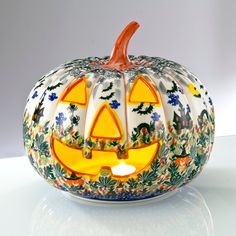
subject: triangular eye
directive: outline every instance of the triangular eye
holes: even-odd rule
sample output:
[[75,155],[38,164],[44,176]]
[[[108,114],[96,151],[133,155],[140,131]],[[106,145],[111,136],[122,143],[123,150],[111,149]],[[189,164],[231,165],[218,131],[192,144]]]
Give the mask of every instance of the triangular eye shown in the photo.
[[86,105],[87,103],[87,98],[86,83],[85,78],[81,78],[70,87],[66,92],[62,98],[62,101],[65,102],[77,104],[82,105]]
[[110,107],[105,104],[100,108],[100,109],[97,114],[92,125],[90,136],[96,138],[115,139],[121,139],[121,132],[118,120],[113,112],[110,108]]
[[132,87],[131,88],[129,98],[129,102],[134,103],[151,103],[160,104],[160,102],[158,98],[157,92],[156,92],[154,87],[142,76],[137,76],[135,81]]

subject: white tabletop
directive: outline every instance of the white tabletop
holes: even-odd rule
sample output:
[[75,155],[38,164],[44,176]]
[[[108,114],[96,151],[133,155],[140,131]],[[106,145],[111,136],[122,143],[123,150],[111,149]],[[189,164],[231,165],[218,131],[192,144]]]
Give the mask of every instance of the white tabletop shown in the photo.
[[39,235],[68,236],[72,235],[87,236],[94,235],[98,236],[102,235],[123,236],[155,235],[162,236],[177,235],[186,236],[223,235],[225,236],[236,235],[236,154],[233,152],[236,147],[236,136],[230,136],[226,137],[217,137],[211,158],[202,174],[189,185],[183,188],[170,198],[161,201],[151,202],[142,205],[122,206],[116,206],[90,205],[87,203],[76,203],[67,199],[60,191],[50,186],[34,171],[26,157],[21,157],[4,159],[0,159],[0,235],[8,236],[21,235]]

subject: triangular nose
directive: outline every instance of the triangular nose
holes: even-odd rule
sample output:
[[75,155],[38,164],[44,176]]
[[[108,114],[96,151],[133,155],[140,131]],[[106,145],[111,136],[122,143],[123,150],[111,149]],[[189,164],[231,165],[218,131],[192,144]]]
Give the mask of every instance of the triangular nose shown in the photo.
[[122,135],[122,134],[118,118],[116,115],[108,105],[104,104],[99,110],[95,118],[91,129],[90,136],[95,138],[114,139],[121,139]]

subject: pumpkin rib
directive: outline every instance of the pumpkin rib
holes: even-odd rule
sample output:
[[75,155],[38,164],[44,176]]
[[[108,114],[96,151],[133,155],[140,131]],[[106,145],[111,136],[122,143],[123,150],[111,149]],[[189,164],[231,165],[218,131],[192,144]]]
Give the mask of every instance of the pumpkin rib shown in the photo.
[[[188,100],[188,105],[189,105],[191,109],[191,113],[193,114],[193,117],[197,117],[198,116],[198,112],[197,112],[195,107],[194,102],[193,102],[191,97],[185,94],[187,93],[184,91],[188,89],[184,88],[181,84],[181,87],[187,100]],[[177,82],[179,80],[176,77],[168,73],[167,73],[170,77],[171,75],[171,78]],[[172,72],[175,76],[176,75],[175,71],[172,70]],[[189,83],[189,79],[187,78],[186,79]],[[197,124],[197,122],[193,122],[196,124]],[[180,82],[177,83],[180,84]],[[190,104],[189,102],[190,100]]]
[[[168,125],[166,115],[165,106],[162,105],[164,117],[165,122],[163,122],[165,125],[165,137],[168,133],[172,134],[169,132]],[[150,78],[156,86],[158,89],[159,91],[159,87],[156,81],[157,77],[156,79],[149,71],[147,71]],[[161,104],[163,100],[162,96],[162,93],[159,93],[161,98]],[[188,101],[186,97],[184,100],[187,102],[188,105]],[[168,171],[168,170],[166,167],[165,173],[169,172]],[[185,169],[189,168],[186,165]],[[168,159],[169,162],[172,160]],[[192,121],[192,118],[191,119]]]
[[[186,94],[185,90],[181,84],[179,82],[176,77],[172,75],[173,71],[172,69],[171,72],[171,73],[164,71],[167,75],[169,75],[170,78],[171,76],[172,81],[176,82],[180,87],[183,91],[180,96],[182,97],[183,101],[185,101],[185,104],[182,105],[186,107],[186,105],[191,106],[189,105],[193,103],[191,101],[190,99]],[[194,117],[195,114],[191,113],[190,116],[193,126],[194,131],[195,130],[193,117]],[[188,167],[186,164],[184,167],[184,171],[185,171],[189,168]],[[197,141],[195,136],[193,136],[193,138],[195,141],[195,142]],[[191,159],[195,159],[195,157],[191,157]],[[177,137],[180,139],[182,139],[179,136]],[[188,154],[189,157],[190,155],[190,153],[186,153]]]
[[[191,106],[191,111],[193,114],[193,116],[198,117],[199,113],[196,109],[197,105],[194,101],[192,103],[192,99],[194,99],[194,96],[193,98],[190,96],[185,95],[190,102]],[[191,80],[189,78],[185,73],[183,74],[182,72],[182,79],[183,79],[187,82],[185,83],[190,83],[188,82],[194,83],[195,86],[199,86],[200,88],[201,82],[196,77],[195,75],[191,74],[194,77],[195,81],[194,82]],[[205,102],[205,106],[209,114],[211,113],[211,109],[212,109],[209,105],[207,101],[207,99],[205,99],[208,95],[206,97],[205,93],[201,93],[200,91],[201,96],[202,97],[197,99],[201,99],[202,102]],[[210,143],[213,143],[214,137],[214,130],[209,129],[210,134],[211,132],[210,139]],[[212,149],[211,149],[209,145],[209,149],[207,153],[208,159],[210,155]],[[176,75],[179,75],[175,72],[177,71],[172,70],[172,73]],[[197,175],[201,172],[202,169],[200,169]],[[185,90],[187,90],[187,88],[183,88],[183,92]],[[196,157],[191,157],[195,160]],[[191,173],[187,176],[189,177]],[[195,124],[198,126],[198,123]],[[184,94],[186,94],[185,91]],[[188,177],[187,180],[188,182]],[[194,137],[195,139],[195,136]],[[196,141],[197,143],[197,140]]]
[[[165,127],[165,131],[167,134],[168,130],[168,127],[166,115],[165,106],[163,106],[162,102],[163,100],[162,95],[163,94],[159,93],[161,106],[163,111],[164,116],[164,120],[163,123]],[[156,82],[157,78],[155,78],[147,69],[146,72],[148,76],[152,81],[155,85],[159,91],[160,91],[158,83]]]
[[[36,103],[35,104],[33,115],[35,112],[36,108],[38,108],[41,103],[44,103],[44,100],[46,96],[47,91],[49,91],[48,88],[55,85],[55,84],[57,80],[57,84],[63,76],[64,78],[65,76],[65,75],[69,75],[69,72],[68,74],[65,72],[66,74],[61,75],[61,77],[56,77],[49,82],[51,83],[47,83],[44,87],[44,89],[42,93],[41,94],[40,100]],[[54,115],[56,109],[53,112],[52,110],[53,106],[51,106],[49,110],[50,110],[51,115]],[[55,75],[57,73],[54,73],[48,76],[51,76],[48,78],[47,79],[51,78],[50,77]],[[55,105],[54,108],[56,108],[56,107]],[[58,99],[59,101],[59,98]],[[45,106],[44,107],[45,109]]]
[[[209,97],[209,93],[208,91],[207,96],[205,93],[201,93],[202,98],[201,98],[205,103],[206,109],[207,107],[207,111],[210,115],[211,111],[212,107],[214,111],[214,109],[213,104],[211,108],[211,105],[210,107],[207,100],[208,100],[210,96]],[[191,72],[191,74],[194,78],[195,80],[194,85],[198,84],[197,85],[199,86],[202,85],[201,81],[193,74]],[[211,133],[210,137],[213,137],[210,140],[211,143],[213,143],[214,137],[214,130],[209,129],[210,134]],[[191,109],[195,111],[195,115],[196,117],[198,116],[198,112],[196,110],[196,106],[193,105]],[[187,76],[185,73],[184,75],[181,76],[187,81],[191,81],[192,82]],[[208,153],[208,157],[210,156],[211,150],[209,149]],[[175,70],[174,72],[176,73]]]
[[128,123],[128,116],[127,103],[127,99],[126,99],[128,95],[127,96],[126,81],[126,77],[124,73],[120,73],[122,74],[122,81],[124,88],[124,99],[125,115],[125,125],[126,127],[124,128],[126,135],[126,140],[128,147],[129,145],[129,138]]
[[[172,73],[175,72],[172,70],[171,69],[171,73],[168,72],[167,71],[163,71],[168,75],[169,75],[170,78],[171,76],[172,81],[176,82],[180,87],[183,91],[183,95],[181,92],[181,95],[184,99],[186,101],[186,105],[190,106],[189,105],[192,104],[190,97],[187,96],[185,92],[184,93],[185,88],[183,88],[183,87],[177,79],[178,78],[174,78],[176,77],[171,74]],[[194,121],[193,119],[194,115],[196,115],[194,116],[198,115],[196,114],[192,115],[190,115],[190,116],[193,123],[194,125]],[[192,110],[192,106],[189,107],[191,107]],[[190,104],[189,102],[190,100]]]
[[[82,135],[84,140],[85,140],[89,137],[89,133],[87,134],[85,133],[87,122],[86,124],[87,119],[88,111],[90,103],[90,99],[92,95],[94,87],[101,77],[102,76],[98,73],[94,72],[90,72],[88,73],[93,73],[94,78],[95,78],[90,89],[87,99],[87,104],[85,112],[85,116],[84,131],[83,135]],[[88,149],[86,142],[85,141],[84,147],[84,151],[85,149],[89,150]],[[89,127],[86,129],[89,130]]]
[[[183,107],[185,104],[189,104],[189,101],[186,96],[184,92],[183,94],[179,95],[182,96],[182,101],[186,102],[185,103],[184,105],[183,103]],[[152,75],[150,75],[150,77],[154,82],[156,84],[157,88],[159,87],[156,82]],[[171,77],[172,81],[174,81],[176,80],[172,78],[174,77],[170,74],[167,74]],[[192,123],[193,121],[193,120],[192,116],[190,116],[191,118]],[[165,115],[164,105],[163,108],[164,113]],[[185,169],[189,168],[187,166],[186,165]],[[166,131],[167,132],[169,132],[167,128]],[[162,96],[162,94],[159,95]],[[166,121],[166,116],[165,119]],[[163,100],[162,98],[161,100]],[[179,136],[178,138],[180,138]]]
[[[210,106],[208,102],[209,98],[210,98],[209,93],[206,89],[206,88],[203,90],[207,91],[207,94],[203,93],[201,94],[202,96],[202,98],[205,103],[205,105],[207,109],[208,114],[210,114],[212,112],[212,108],[214,112],[214,106],[212,105]],[[210,138],[210,143],[213,144],[214,140],[215,129],[209,129],[210,135],[211,133]],[[194,80],[194,84],[197,84],[199,86],[203,85],[202,84],[200,80],[192,73],[190,71],[191,76],[193,76],[195,81]],[[210,146],[209,149],[207,153],[207,159],[208,157],[207,161],[208,160],[211,153],[212,149]],[[183,78],[187,80],[188,81],[190,80],[187,75],[186,72],[183,76]],[[182,67],[184,68],[183,65]],[[186,71],[186,68],[185,69]],[[205,98],[207,99],[204,99]]]

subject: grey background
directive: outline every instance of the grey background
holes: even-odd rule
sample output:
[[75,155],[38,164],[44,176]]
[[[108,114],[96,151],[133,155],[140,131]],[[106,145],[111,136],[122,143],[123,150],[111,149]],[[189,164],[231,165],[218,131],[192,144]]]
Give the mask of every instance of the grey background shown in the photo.
[[131,41],[129,49],[130,54],[138,55],[142,54],[152,56],[158,56],[174,60],[186,66],[199,77],[209,90],[215,104],[217,119],[216,135],[225,135],[236,134],[236,127],[234,123],[236,112],[235,106],[236,102],[236,58],[236,2],[232,0],[218,1],[200,0],[196,1],[190,0],[166,1],[150,0],[144,1],[130,0],[84,1],[72,0],[68,1],[56,0],[23,0],[19,1],[7,0],[0,0],[0,101],[1,105],[0,122],[0,157],[23,155],[22,127],[22,115],[26,99],[31,88],[42,75],[60,64],[68,60],[90,56],[101,56],[110,54],[115,40],[124,26],[132,20],[139,21],[141,27]]

